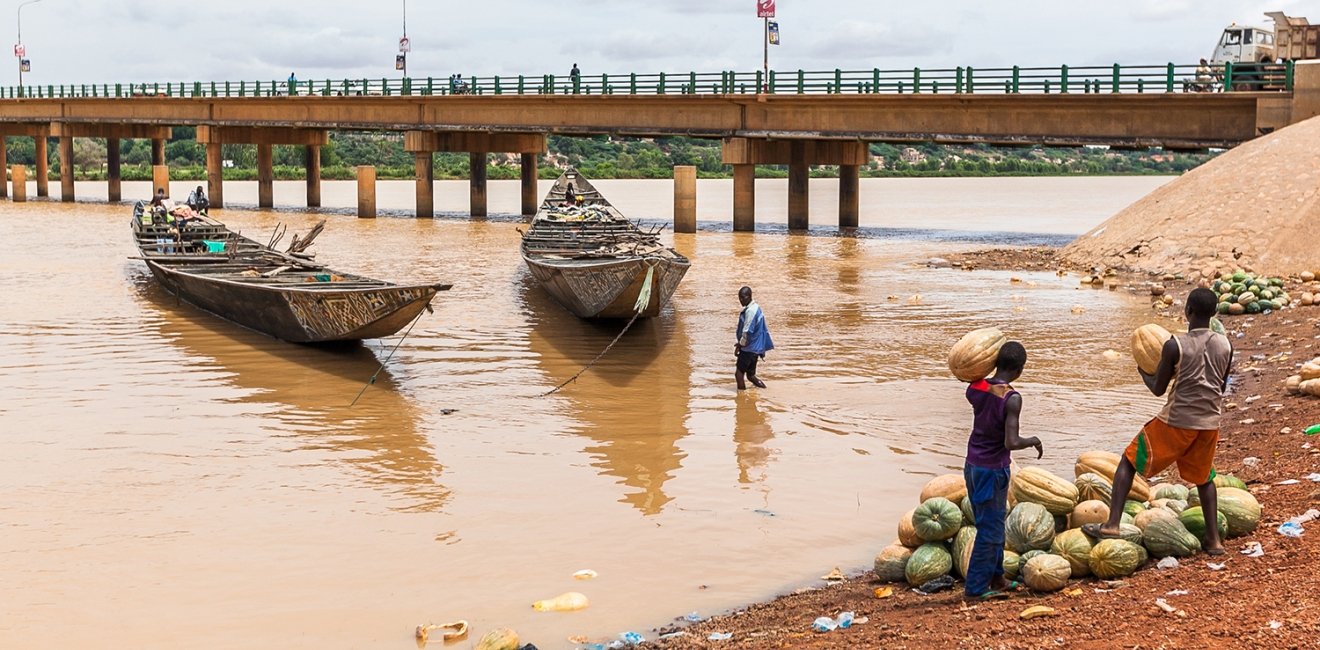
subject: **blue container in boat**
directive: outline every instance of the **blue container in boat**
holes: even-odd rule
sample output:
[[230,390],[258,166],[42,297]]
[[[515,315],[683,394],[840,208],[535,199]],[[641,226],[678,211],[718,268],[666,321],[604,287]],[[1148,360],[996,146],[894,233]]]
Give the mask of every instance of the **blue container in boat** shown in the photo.
[[225,242],[221,241],[202,240],[202,242],[207,248],[207,253],[220,253],[225,251]]

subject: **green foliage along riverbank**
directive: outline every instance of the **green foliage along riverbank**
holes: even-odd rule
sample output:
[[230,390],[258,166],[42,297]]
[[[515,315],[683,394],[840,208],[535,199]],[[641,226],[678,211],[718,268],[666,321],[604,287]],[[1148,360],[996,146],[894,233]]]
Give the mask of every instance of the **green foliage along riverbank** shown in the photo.
[[[1171,152],[1161,150],[1123,151],[1100,148],[993,147],[986,145],[897,145],[878,143],[871,145],[872,161],[861,169],[862,177],[1134,175],[1178,175],[1209,160],[1215,154]],[[721,142],[683,137],[639,138],[550,136],[548,153],[541,157],[540,177],[555,178],[560,168],[573,164],[590,178],[669,179],[674,165],[694,165],[702,178],[729,178],[733,169],[721,162]],[[379,179],[413,179],[413,154],[404,151],[401,133],[331,132],[329,144],[321,148],[322,178],[329,180],[351,180],[357,165],[376,165]],[[174,180],[205,180],[204,147],[196,142],[194,128],[176,126],[164,152]],[[104,180],[107,144],[101,139],[75,139],[74,148],[75,175],[80,180]],[[146,140],[121,140],[121,175],[124,180],[150,180],[151,144]],[[223,170],[226,180],[256,180],[256,147],[252,145],[223,145],[222,156],[233,165]],[[304,147],[277,145],[274,149],[274,176],[282,181],[304,178]],[[436,153],[435,160],[436,179],[467,179],[470,156],[462,153]],[[490,179],[515,179],[520,177],[518,155],[493,154],[487,166]],[[32,165],[35,159],[33,141],[25,137],[9,138],[8,163]],[[757,166],[758,178],[787,177],[787,166]],[[59,165],[55,141],[49,147],[51,175],[58,175]],[[813,177],[837,177],[837,167],[812,168]]]

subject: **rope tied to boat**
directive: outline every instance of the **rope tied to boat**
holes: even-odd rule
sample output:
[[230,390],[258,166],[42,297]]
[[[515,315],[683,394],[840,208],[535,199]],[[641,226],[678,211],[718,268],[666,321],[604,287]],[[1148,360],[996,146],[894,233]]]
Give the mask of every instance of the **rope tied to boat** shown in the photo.
[[657,258],[648,258],[642,261],[647,265],[647,272],[634,307],[634,314],[622,329],[606,347],[590,362],[574,375],[554,388],[540,395],[541,398],[554,394],[575,381],[591,368],[613,348],[647,308],[650,302],[652,293],[655,267],[662,261]]
[[357,395],[352,401],[349,406],[350,409],[355,405],[370,386],[375,384],[380,373],[384,370],[385,366],[392,358],[422,316],[427,313],[434,313],[428,302],[425,310],[419,312],[400,339],[384,360],[380,364],[378,368],[367,381]]

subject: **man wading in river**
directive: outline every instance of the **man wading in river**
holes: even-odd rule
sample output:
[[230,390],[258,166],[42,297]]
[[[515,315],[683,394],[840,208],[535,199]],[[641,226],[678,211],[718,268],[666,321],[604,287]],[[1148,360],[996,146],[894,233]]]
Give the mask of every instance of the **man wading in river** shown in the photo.
[[[1163,347],[1159,364],[1153,376],[1138,369],[1143,381],[1155,396],[1163,396],[1176,378],[1166,404],[1159,414],[1147,423],[1126,449],[1116,471],[1113,484],[1112,504],[1125,503],[1136,471],[1147,477],[1157,474],[1176,462],[1181,479],[1196,485],[1206,522],[1217,521],[1217,494],[1213,479],[1215,475],[1213,464],[1220,424],[1222,394],[1227,387],[1233,353],[1228,337],[1209,330],[1210,321],[1216,311],[1217,297],[1210,289],[1197,288],[1188,295],[1185,311],[1190,331],[1170,337]],[[1083,525],[1083,533],[1096,538],[1118,538],[1122,507],[1113,507],[1107,523]],[[1210,556],[1225,554],[1217,525],[1207,524],[1203,548]]]
[[765,353],[774,348],[762,310],[752,299],[752,290],[747,285],[739,289],[739,300],[743,307],[739,317],[735,353],[737,359],[735,376],[738,390],[746,390],[744,376],[756,387],[765,389],[766,385],[756,376],[757,361],[764,357]]

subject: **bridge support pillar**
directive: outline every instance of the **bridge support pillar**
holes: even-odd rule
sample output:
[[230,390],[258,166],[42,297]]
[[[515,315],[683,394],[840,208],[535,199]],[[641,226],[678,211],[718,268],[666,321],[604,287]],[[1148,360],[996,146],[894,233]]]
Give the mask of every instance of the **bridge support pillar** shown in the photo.
[[23,165],[13,165],[11,172],[13,186],[12,191],[12,200],[17,203],[26,202],[27,198],[26,181],[26,167]]
[[206,164],[208,187],[208,201],[209,207],[220,209],[224,205],[223,192],[223,174],[222,145],[217,142],[206,143]]
[[374,166],[364,165],[356,168],[358,202],[358,218],[376,218],[376,170]]
[[121,154],[119,138],[106,138],[107,150],[107,197],[109,202],[119,202],[122,198],[121,175]]
[[[754,226],[752,216],[754,197],[753,165],[789,165],[788,202],[788,226],[791,231],[807,230],[809,226],[809,169],[815,165],[839,165],[841,172],[840,227],[856,226],[858,212],[857,181],[859,166],[867,163],[869,159],[868,144],[860,141],[824,140],[763,140],[744,138],[726,138],[723,144],[722,159],[725,164],[733,165],[735,170],[735,230],[752,230]],[[743,179],[739,178],[739,167],[746,167]],[[738,198],[745,194],[746,200]]]
[[483,151],[475,151],[470,153],[470,190],[471,210],[470,215],[474,217],[487,217],[487,153]]
[[[4,172],[7,176],[8,169],[7,154],[7,145],[6,138],[0,134],[0,172]],[[8,187],[7,178],[0,179],[0,199],[7,198],[8,194]]]
[[790,231],[808,230],[809,225],[809,169],[805,156],[806,143],[802,141],[793,141],[790,147],[788,193],[788,227]]
[[421,218],[429,218],[434,217],[434,155],[430,152],[415,152],[416,200],[416,217]]
[[34,138],[34,149],[37,197],[49,197],[49,173],[48,164],[49,160],[48,141],[46,135],[39,135]]
[[73,138],[69,136],[59,137],[59,144],[58,151],[60,166],[61,201],[70,202],[75,201],[74,182]]
[[696,166],[681,165],[674,167],[673,175],[674,195],[674,233],[696,233]]
[[257,145],[258,189],[258,207],[263,208],[273,208],[273,145],[262,143]]
[[735,164],[733,168],[733,229],[737,232],[752,232],[755,228],[755,165],[749,164]]
[[165,140],[161,138],[152,138],[152,155],[151,160],[153,166],[165,164],[165,155],[164,151],[165,145]]
[[859,223],[859,165],[839,165],[839,228],[857,228]]
[[306,175],[307,207],[321,207],[321,174],[320,145],[305,145],[305,163]]
[[525,216],[534,215],[537,211],[539,202],[538,191],[538,153],[521,153],[521,213]]
[[169,173],[169,169],[167,165],[152,165],[153,181],[153,187],[152,192],[154,197],[158,190],[164,190],[165,196],[170,198]]

